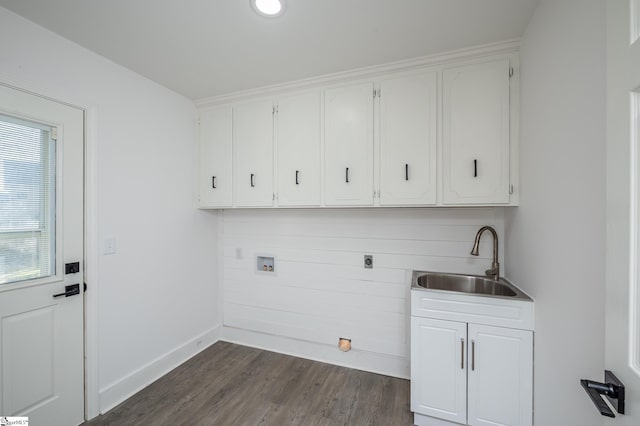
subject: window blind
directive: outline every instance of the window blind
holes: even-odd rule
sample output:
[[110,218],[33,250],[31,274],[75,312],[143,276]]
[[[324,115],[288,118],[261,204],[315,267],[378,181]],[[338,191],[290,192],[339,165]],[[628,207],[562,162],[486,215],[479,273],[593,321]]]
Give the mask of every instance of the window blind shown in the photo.
[[5,284],[55,275],[55,163],[55,141],[51,139],[52,127],[0,114],[0,284]]

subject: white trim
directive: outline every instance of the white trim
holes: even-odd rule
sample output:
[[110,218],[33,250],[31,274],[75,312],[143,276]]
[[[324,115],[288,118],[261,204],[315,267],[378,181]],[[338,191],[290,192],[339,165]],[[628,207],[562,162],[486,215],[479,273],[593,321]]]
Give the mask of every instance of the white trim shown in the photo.
[[511,53],[519,50],[520,42],[519,38],[461,49],[452,51],[405,60],[361,68],[278,84],[216,96],[199,99],[194,102],[198,108],[207,108],[222,104],[247,100],[256,96],[280,94],[290,91],[295,91],[323,85],[348,81],[358,78],[373,77],[389,72],[406,71],[416,68],[453,62],[457,60],[467,60],[479,57],[498,54]]
[[640,286],[638,273],[639,249],[639,230],[638,226],[640,219],[638,208],[639,196],[638,178],[639,174],[638,127],[638,111],[640,99],[640,93],[632,92],[630,96],[631,127],[630,132],[630,159],[629,206],[630,210],[629,266],[629,322],[628,335],[629,366],[636,374],[640,376],[640,349],[638,319],[638,300],[640,296]]
[[256,332],[227,326],[223,326],[220,340],[241,345],[331,364],[379,374],[406,379],[410,379],[409,359],[402,357],[385,355],[372,352],[353,349],[348,352],[343,352],[338,349],[337,342],[335,346],[285,337]]
[[193,338],[182,345],[157,358],[110,384],[100,390],[100,412],[104,413],[116,406],[183,363],[219,340],[220,331],[220,327],[214,327],[202,334]]
[[98,307],[99,275],[98,271],[99,259],[98,217],[99,213],[98,202],[98,165],[97,156],[98,144],[97,117],[98,113],[96,108],[92,107],[85,110],[85,226],[84,281],[88,286],[85,296],[85,419],[89,420],[99,415],[99,364]]

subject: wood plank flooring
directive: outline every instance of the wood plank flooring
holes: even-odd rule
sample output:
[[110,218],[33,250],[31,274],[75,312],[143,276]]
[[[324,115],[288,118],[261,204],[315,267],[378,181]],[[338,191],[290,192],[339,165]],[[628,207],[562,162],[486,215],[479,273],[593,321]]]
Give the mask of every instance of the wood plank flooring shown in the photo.
[[351,369],[223,342],[218,342],[147,387],[107,413],[85,424],[89,426],[116,425],[235,425],[378,425],[393,426],[412,425],[413,416],[409,408],[409,381]]

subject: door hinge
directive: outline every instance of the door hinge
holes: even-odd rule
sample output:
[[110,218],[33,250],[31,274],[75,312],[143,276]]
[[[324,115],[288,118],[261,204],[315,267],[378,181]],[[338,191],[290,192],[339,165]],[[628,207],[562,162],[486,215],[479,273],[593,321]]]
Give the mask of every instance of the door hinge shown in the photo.
[[276,111],[276,107],[275,104],[272,108],[272,114],[274,114],[275,116]]
[[58,138],[58,131],[57,127],[53,127],[51,131],[50,139],[51,138],[53,140],[57,140]]
[[379,94],[378,90],[374,89],[373,92],[373,98],[377,98],[375,97],[379,96]]
[[274,193],[273,192],[272,201],[275,201],[277,198],[276,194]]
[[514,69],[513,67],[509,67],[509,76],[510,78],[513,77],[514,73]]
[[511,184],[509,187],[509,194],[513,194],[514,192],[514,186]]

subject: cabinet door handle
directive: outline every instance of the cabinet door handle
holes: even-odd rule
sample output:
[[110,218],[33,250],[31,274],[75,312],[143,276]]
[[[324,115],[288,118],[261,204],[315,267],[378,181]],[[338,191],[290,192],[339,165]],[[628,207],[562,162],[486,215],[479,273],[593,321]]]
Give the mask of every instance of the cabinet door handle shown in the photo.
[[472,359],[471,366],[473,372],[475,369],[475,342],[473,339],[471,343],[472,347]]
[[461,369],[464,369],[464,340],[465,339],[461,338]]
[[409,171],[408,164],[405,164],[405,180],[407,181],[409,180],[408,169]]
[[346,183],[349,183],[349,169],[347,166],[345,174],[345,179]]
[[474,178],[478,177],[478,176],[477,159],[474,159]]
[[298,185],[299,185],[299,172],[297,169],[295,172],[295,184]]
[[217,176],[212,176],[212,188],[215,189],[216,189],[215,181],[216,177]]
[[254,184],[254,174],[252,174],[254,173],[250,174],[250,183],[251,187],[252,187],[256,186]]

